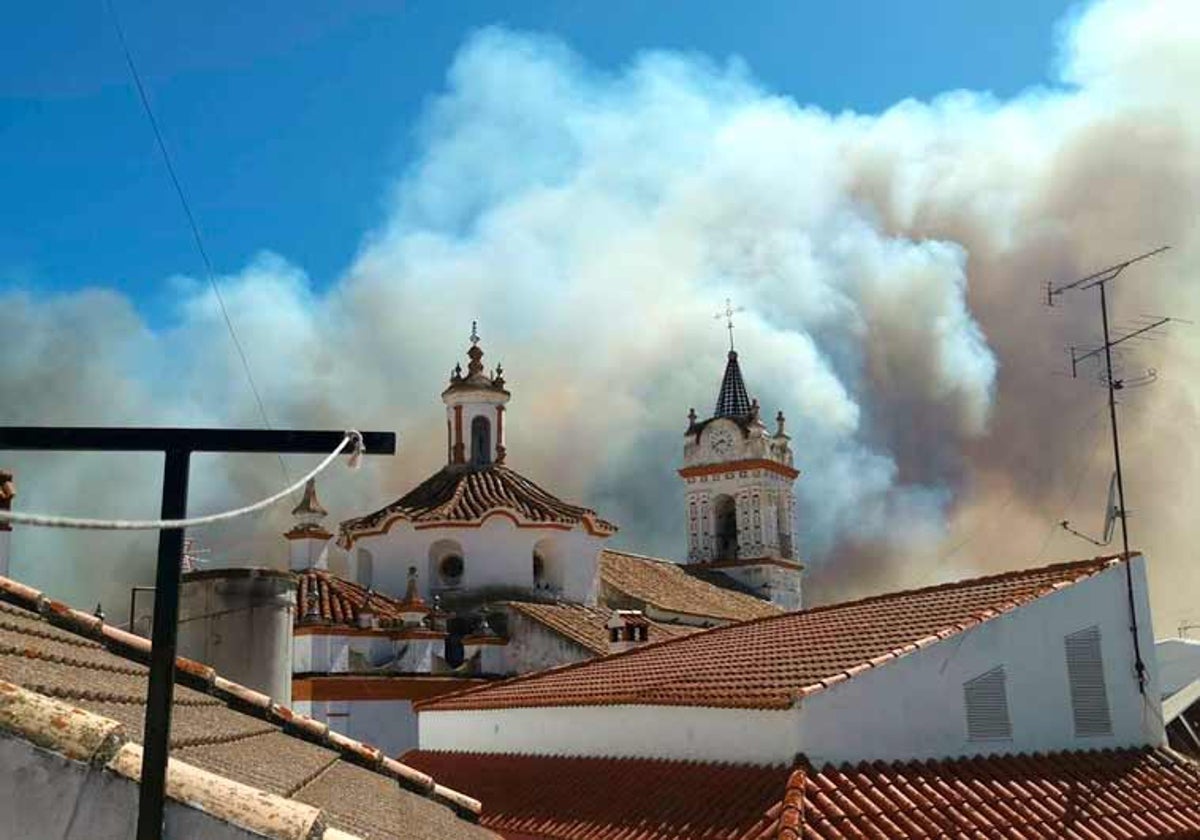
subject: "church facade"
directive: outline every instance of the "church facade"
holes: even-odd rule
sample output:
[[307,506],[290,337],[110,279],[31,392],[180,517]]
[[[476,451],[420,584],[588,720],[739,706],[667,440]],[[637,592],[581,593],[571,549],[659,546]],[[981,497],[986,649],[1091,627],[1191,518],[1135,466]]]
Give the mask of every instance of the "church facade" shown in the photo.
[[465,371],[456,364],[441,395],[446,417],[445,464],[433,475],[383,508],[341,522],[334,535],[322,524],[327,515],[312,483],[293,512],[297,524],[286,533],[292,569],[299,579],[293,642],[293,701],[297,709],[347,735],[374,743],[391,754],[416,746],[415,703],[488,681],[588,659],[738,621],[770,616],[799,606],[799,564],[793,559],[791,483],[797,475],[781,416],[773,434],[766,431],[743,383],[735,354],[731,353],[713,418],[698,422],[693,411],[684,449],[685,510],[689,518],[687,563],[678,563],[607,548],[618,527],[591,509],[562,499],[511,467],[506,439],[510,393],[501,366],[485,371],[483,349],[473,327]]

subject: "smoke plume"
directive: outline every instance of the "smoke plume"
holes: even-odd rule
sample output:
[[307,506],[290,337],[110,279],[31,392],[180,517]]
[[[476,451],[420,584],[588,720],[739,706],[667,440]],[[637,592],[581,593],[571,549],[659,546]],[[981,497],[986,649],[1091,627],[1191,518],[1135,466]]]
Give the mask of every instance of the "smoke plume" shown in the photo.
[[[340,279],[320,287],[284,256],[266,253],[220,282],[275,426],[398,430],[401,453],[353,474],[337,468],[319,485],[325,506],[346,517],[387,502],[443,463],[444,420],[438,396],[478,317],[488,365],[502,361],[514,396],[508,417],[510,464],[568,498],[585,502],[622,526],[616,545],[679,559],[684,551],[679,463],[688,407],[709,414],[723,368],[726,335],[712,317],[728,295],[745,308],[734,333],[749,386],[768,414],[784,409],[797,457],[799,545],[809,567],[809,602],[1094,553],[1055,525],[1063,517],[1098,530],[1110,464],[1103,392],[1091,378],[1065,378],[1066,346],[1098,339],[1097,299],[1081,291],[1045,308],[1044,281],[1069,279],[1168,241],[1173,250],[1122,277],[1112,302],[1119,315],[1194,314],[1200,202],[1200,21],[1189,0],[1104,0],[1063,23],[1055,84],[1005,100],[968,90],[898,103],[881,114],[828,113],[765,90],[742,61],[646,52],[617,74],[598,72],[556,39],[495,28],[466,41],[419,127],[419,152],[391,191],[386,214]],[[195,278],[173,278],[179,303],[168,328],[150,329],[127,298],[93,289],[46,299],[11,291],[1,297],[0,423],[257,425],[261,423],[211,291]],[[1157,383],[1121,395],[1133,543],[1148,553],[1159,634],[1189,615],[1200,471],[1194,443],[1200,394],[1200,339],[1189,329],[1121,355],[1127,373],[1157,367]],[[157,511],[158,465],[154,456],[5,455],[18,474],[19,509],[140,517]],[[151,582],[154,538],[18,529],[14,541],[16,575],[73,600],[100,599],[119,611],[131,584]],[[192,512],[220,510],[268,494],[284,481],[273,456],[198,456],[193,471]],[[282,562],[285,510],[198,535],[219,561]],[[313,459],[289,459],[293,477]]]

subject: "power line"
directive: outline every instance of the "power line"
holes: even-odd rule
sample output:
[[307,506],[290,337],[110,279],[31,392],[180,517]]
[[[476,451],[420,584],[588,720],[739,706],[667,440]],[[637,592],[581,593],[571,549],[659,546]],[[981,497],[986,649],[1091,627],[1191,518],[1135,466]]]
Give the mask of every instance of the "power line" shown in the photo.
[[[170,179],[183,210],[208,281],[214,293],[222,316],[244,371],[265,428],[271,431],[272,427],[263,400],[255,382],[247,356],[237,335],[215,275],[215,272],[198,225],[166,145],[112,0],[105,0],[105,4],[114,25],[126,62]],[[286,481],[290,478],[286,465],[281,455],[276,454]]]

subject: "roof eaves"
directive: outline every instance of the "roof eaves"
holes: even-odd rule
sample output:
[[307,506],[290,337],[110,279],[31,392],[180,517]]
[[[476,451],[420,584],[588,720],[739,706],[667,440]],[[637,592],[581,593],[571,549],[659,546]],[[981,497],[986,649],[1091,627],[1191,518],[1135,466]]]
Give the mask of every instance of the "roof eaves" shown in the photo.
[[[1118,554],[964,579],[911,590],[879,594],[850,601],[823,605],[802,612],[820,613],[911,595],[950,590],[1074,567],[1080,572],[1070,580],[1047,584],[1025,598],[1006,602],[1003,611],[984,610],[972,620],[957,623],[928,636],[943,640],[1010,610],[1110,569],[1123,562]],[[867,668],[876,667],[919,649],[915,642],[909,642],[842,671],[824,677],[794,691],[787,702],[757,697],[751,702],[715,702],[711,700],[689,703],[660,699],[649,701],[649,694],[630,697],[613,695],[601,702],[590,700],[578,702],[562,701],[551,705],[573,706],[628,705],[678,705],[704,707],[773,709],[788,708],[817,692],[864,672]],[[471,708],[454,705],[465,697],[507,685],[538,679],[550,674],[594,665],[597,659],[574,662],[447,694],[414,703],[417,712],[462,711]],[[702,635],[714,635],[751,625],[789,619],[798,613],[780,613],[710,628],[700,633],[663,639],[603,657],[605,661],[637,655],[666,644],[678,644]],[[497,708],[536,708],[550,704],[511,701]],[[1130,556],[1140,556],[1136,551]]]
[[[221,700],[236,711],[281,727],[286,733],[334,751],[348,762],[393,779],[404,789],[446,804],[461,817],[477,822],[481,804],[465,795],[450,796],[439,792],[433,778],[386,757],[377,747],[338,734],[319,721],[276,703],[269,696],[223,678],[213,668],[183,657],[176,657],[176,679],[179,684]],[[98,642],[116,656],[145,664],[149,661],[151,641],[106,624],[101,619],[49,598],[39,591],[11,579],[0,576],[0,600],[42,616],[55,627]]]
[[[121,723],[0,680],[0,728],[38,747],[110,772],[136,783],[141,781],[142,747],[127,740]],[[331,835],[325,828],[322,811],[316,807],[251,787],[172,758],[168,760],[166,792],[168,798],[204,812],[216,819],[239,827],[260,836],[277,840],[343,840],[352,836],[339,833]]]
[[[801,696],[806,697],[845,680],[962,633],[1057,591],[1074,585],[1120,563],[1119,559],[1099,557],[1089,561],[1078,561],[1074,564],[1058,564],[1059,566],[1078,565],[1084,567],[1102,560],[1110,560],[1105,566],[1067,581],[1057,581],[1050,583],[1022,598],[1011,599],[991,608],[984,609],[965,621],[957,622],[926,636],[892,649],[806,686],[800,690]],[[976,583],[1010,577],[1020,572],[1005,573],[898,593],[891,593],[891,596],[931,591],[941,588],[953,588],[956,583]],[[829,607],[840,607],[877,600],[886,596],[874,596],[843,604],[825,605]],[[1048,566],[1024,572],[1049,570],[1055,566]]]

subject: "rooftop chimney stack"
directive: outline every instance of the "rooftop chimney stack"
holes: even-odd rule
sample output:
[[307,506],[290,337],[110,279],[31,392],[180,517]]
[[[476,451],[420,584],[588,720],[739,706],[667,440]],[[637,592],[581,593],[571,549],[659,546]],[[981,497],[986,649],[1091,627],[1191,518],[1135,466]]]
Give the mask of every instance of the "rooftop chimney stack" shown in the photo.
[[609,640],[608,650],[610,654],[629,650],[647,642],[648,638],[649,622],[642,612],[637,610],[615,610],[606,624]]
[[[0,522],[0,576],[9,577],[11,526],[8,522]],[[16,493],[14,477],[11,472],[0,469],[0,510],[9,511]]]

